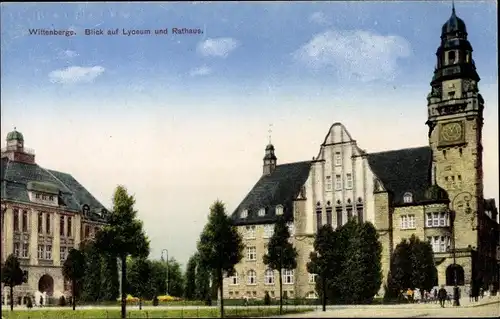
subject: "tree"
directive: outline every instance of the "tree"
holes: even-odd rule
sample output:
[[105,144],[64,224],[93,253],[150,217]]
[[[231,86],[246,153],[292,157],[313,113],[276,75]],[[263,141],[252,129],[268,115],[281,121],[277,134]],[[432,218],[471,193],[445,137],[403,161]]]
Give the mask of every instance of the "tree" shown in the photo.
[[150,277],[152,287],[154,291],[154,295],[161,295],[165,294],[167,290],[166,277],[166,267],[165,262],[158,260],[150,260],[151,266],[151,279]]
[[77,290],[79,286],[85,275],[85,257],[83,253],[79,250],[75,249],[70,249],[68,256],[63,265],[62,271],[63,275],[66,280],[71,281],[72,293],[72,305],[74,311],[77,303],[76,302]]
[[185,282],[184,295],[185,299],[190,300],[191,300],[195,299],[196,287],[196,275],[197,259],[197,255],[195,254],[189,258],[186,269],[185,276]]
[[181,264],[173,257],[169,259],[168,268],[169,293],[171,296],[182,297],[184,294],[184,277],[181,268]]
[[283,301],[282,282],[282,270],[294,270],[297,266],[297,251],[289,241],[290,233],[285,220],[282,216],[279,216],[275,226],[273,236],[270,238],[268,246],[268,253],[263,256],[263,263],[273,270],[277,270],[279,275],[280,299],[280,314],[282,314]]
[[384,299],[388,300],[398,298],[402,290],[418,288],[430,291],[437,281],[437,270],[434,263],[434,258],[432,248],[429,243],[420,241],[420,239],[413,234],[409,240],[403,239],[396,247],[392,256],[390,267],[390,271],[388,276],[386,293]]
[[10,288],[10,307],[12,312],[13,310],[14,300],[13,295],[13,291],[14,287],[22,284],[26,282],[26,278],[25,274],[20,267],[20,263],[16,256],[12,254],[8,256],[8,257],[4,265],[1,270],[2,277],[1,278],[2,283]]
[[314,243],[314,251],[310,255],[310,262],[308,262],[307,267],[309,273],[317,275],[317,290],[322,299],[323,311],[326,311],[327,293],[327,289],[326,282],[333,280],[335,275],[342,271],[339,269],[342,251],[339,246],[336,240],[336,234],[330,225],[324,225],[317,232]]
[[[84,254],[85,266],[85,277],[82,284],[82,294],[81,298],[86,301],[91,302],[96,302],[101,300],[102,294],[102,283],[105,279],[102,275],[101,268],[102,270],[102,264],[101,253],[98,248],[93,241],[87,240],[80,244],[80,250]],[[107,278],[110,280],[112,278]]]
[[381,259],[382,246],[378,239],[379,237],[376,229],[370,222],[360,223],[351,218],[344,226],[339,229],[340,235],[344,238],[343,242],[347,241],[347,245],[343,247],[344,252],[342,266],[342,279],[343,285],[341,295],[344,303],[355,304],[364,304],[371,303],[375,295],[380,289],[382,282]]
[[[135,199],[133,195],[129,195],[125,187],[120,185],[116,188],[113,198],[113,209],[108,218],[108,224],[100,231],[96,235],[95,241],[100,250],[111,256],[117,256],[121,262],[121,271],[122,285],[126,287],[127,271],[127,257],[131,256],[135,258],[146,258],[149,254],[149,241],[144,232],[142,223],[137,217],[137,211],[134,210]],[[126,318],[126,289],[122,289],[121,302],[121,318]]]
[[142,310],[142,299],[152,299],[154,292],[152,285],[151,274],[152,276],[152,269],[150,261],[144,258],[137,258],[130,261],[128,266],[129,270],[127,274],[127,292],[139,298],[139,309]]
[[210,212],[209,219],[201,235],[198,244],[198,250],[200,257],[200,261],[201,265],[211,270],[220,289],[221,300],[220,305],[221,318],[224,317],[223,286],[223,282],[224,276],[232,275],[234,272],[234,267],[242,259],[244,246],[241,237],[225,212],[225,206],[221,201],[217,200],[210,208]]
[[118,265],[116,256],[104,254],[101,255],[101,287],[100,300],[107,301],[116,301],[119,295],[119,282]]
[[195,288],[196,286],[195,295],[195,299],[200,300],[206,301],[207,299],[211,298],[210,285],[210,271],[205,267],[199,263],[198,264],[196,269]]

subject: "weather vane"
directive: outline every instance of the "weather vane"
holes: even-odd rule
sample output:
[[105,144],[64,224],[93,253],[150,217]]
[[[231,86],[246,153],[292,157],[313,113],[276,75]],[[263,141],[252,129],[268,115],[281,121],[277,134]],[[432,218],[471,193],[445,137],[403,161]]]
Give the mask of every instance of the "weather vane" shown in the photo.
[[269,137],[268,135],[269,140],[269,144],[271,144],[271,140],[272,128],[273,124],[269,124],[269,130],[268,128]]

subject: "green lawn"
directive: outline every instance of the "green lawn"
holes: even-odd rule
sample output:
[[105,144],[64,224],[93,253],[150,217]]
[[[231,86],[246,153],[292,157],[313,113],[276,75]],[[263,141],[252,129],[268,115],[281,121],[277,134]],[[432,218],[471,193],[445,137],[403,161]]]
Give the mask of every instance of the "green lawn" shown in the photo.
[[[57,319],[61,318],[68,319],[115,318],[120,318],[120,310],[110,310],[94,309],[76,310],[67,309],[63,310],[30,310],[12,311],[7,310],[2,311],[3,318],[8,319]],[[192,309],[180,310],[176,309],[168,310],[164,309],[152,310],[133,310],[127,311],[127,318],[182,318],[186,317],[193,318],[214,318],[219,317],[219,310],[214,308],[200,308],[198,309]],[[279,315],[279,308],[250,308],[242,307],[240,308],[225,309],[225,317],[230,317],[234,318],[243,317],[263,317]],[[313,309],[308,307],[300,309],[283,309],[283,314],[304,313]]]

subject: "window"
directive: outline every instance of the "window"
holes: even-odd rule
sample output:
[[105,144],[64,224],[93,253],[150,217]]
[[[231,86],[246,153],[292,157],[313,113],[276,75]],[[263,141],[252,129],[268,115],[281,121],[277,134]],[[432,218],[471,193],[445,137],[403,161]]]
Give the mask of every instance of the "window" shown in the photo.
[[315,291],[311,291],[307,293],[306,298],[307,299],[318,299],[318,296],[316,292]]
[[52,247],[51,245],[47,245],[45,249],[45,259],[50,260],[52,259]]
[[51,228],[50,219],[50,215],[48,212],[46,215],[46,233],[49,234],[50,234]]
[[38,216],[38,233],[43,233],[43,213],[39,213]]
[[336,190],[341,190],[342,188],[342,180],[341,175],[336,175],[335,178],[335,186]]
[[326,176],[326,189],[327,191],[331,191],[332,189],[332,181],[331,176]]
[[14,254],[16,257],[20,257],[20,243],[16,242],[14,244]]
[[291,236],[293,237],[295,234],[295,230],[293,222],[291,222],[287,223],[287,224],[290,235]]
[[455,51],[452,51],[448,52],[448,59],[449,63],[455,63],[455,60],[456,56]]
[[444,212],[439,213],[435,212],[436,213],[427,213],[426,216],[426,226],[429,227],[446,227],[450,226],[448,217],[448,213]]
[[441,214],[440,212],[439,219],[439,226],[443,227],[446,226],[446,213],[442,212]]
[[248,216],[248,210],[244,210],[240,213],[240,217],[243,218],[247,218]]
[[67,254],[67,248],[63,246],[64,247],[60,247],[60,260],[63,261],[67,258],[66,252]]
[[250,285],[255,285],[257,283],[256,278],[256,272],[253,270],[249,270],[247,274],[247,284]]
[[358,204],[357,207],[357,213],[358,221],[361,225],[364,221],[363,214],[363,206],[362,204]]
[[412,203],[413,201],[413,197],[411,193],[408,192],[404,194],[403,198],[403,202],[406,203]]
[[54,196],[52,195],[50,195],[49,198],[50,201],[54,201]]
[[352,174],[348,173],[350,174],[346,174],[346,189],[352,189],[353,187],[353,183]]
[[21,257],[24,258],[28,258],[29,248],[29,244],[27,243],[23,243],[22,248],[22,252]]
[[255,226],[253,225],[251,226],[246,226],[246,231],[245,238],[248,239],[255,239]]
[[346,208],[347,214],[347,220],[348,220],[352,219],[352,207],[348,207]]
[[60,219],[60,236],[64,236],[65,225],[64,224],[64,216],[61,216]]
[[46,195],[42,195],[42,200],[47,200],[47,196]]
[[429,237],[427,238],[429,242],[430,242],[434,252],[446,252],[448,251],[451,244],[451,238],[447,236],[432,236],[434,237]]
[[239,280],[238,273],[235,271],[233,275],[233,276],[230,277],[230,285],[237,285],[239,284]]
[[276,215],[283,215],[283,207],[282,205],[278,205],[277,207],[276,205]]
[[343,225],[342,215],[343,215],[342,209],[341,207],[337,207],[336,209],[337,219],[337,228]]
[[38,259],[44,259],[45,255],[44,254],[45,249],[43,248],[45,248],[44,245],[38,245]]
[[341,153],[339,152],[335,152],[335,165],[337,166],[341,166],[342,162],[342,160]]
[[294,271],[292,270],[287,269],[283,269],[283,273],[282,271],[283,277],[283,284],[293,284],[294,282]]
[[271,238],[274,232],[274,225],[270,224],[266,224],[268,225],[264,225],[264,238]]
[[332,226],[332,207],[327,207],[326,210],[326,214],[327,224],[331,226]]
[[265,276],[264,281],[265,279],[265,284],[272,285],[270,284],[274,284],[274,271],[271,269],[267,269],[265,272]]
[[72,236],[72,218],[69,216],[68,215],[67,222],[67,235],[68,237]]
[[87,224],[84,229],[85,229],[84,238],[88,238],[90,234],[90,228]]
[[40,194],[38,193],[36,193],[35,196],[36,199],[40,199]]
[[251,261],[255,261],[257,259],[256,252],[256,247],[254,246],[252,247],[247,247],[247,259]]
[[415,215],[402,215],[400,218],[400,228],[403,229],[415,229]]
[[13,212],[14,216],[13,221],[13,225],[14,231],[19,231],[19,211],[18,209],[14,209]]
[[308,282],[312,284],[315,283],[316,283],[317,274],[313,274],[309,273],[308,278],[309,279]]
[[[318,206],[316,209],[316,214],[317,230],[319,230],[322,226],[322,210],[321,206]],[[317,204],[320,205],[320,203]]]
[[263,208],[259,209],[258,214],[259,217],[261,217],[265,216],[265,210],[266,209]]
[[22,219],[22,231],[24,232],[28,232],[28,214],[26,210],[23,210]]

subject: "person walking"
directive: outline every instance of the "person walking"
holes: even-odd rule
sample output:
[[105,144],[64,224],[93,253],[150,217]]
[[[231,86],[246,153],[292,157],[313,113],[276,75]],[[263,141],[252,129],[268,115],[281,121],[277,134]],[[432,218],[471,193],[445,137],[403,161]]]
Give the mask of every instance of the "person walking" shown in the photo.
[[447,298],[448,294],[445,288],[444,289],[444,285],[442,285],[438,292],[438,297],[440,305],[443,309],[445,306],[445,302]]
[[422,296],[419,288],[415,288],[414,293],[414,300],[416,303],[420,303],[420,302],[422,298]]
[[437,288],[434,288],[433,293],[434,302],[437,303],[438,301],[438,292]]

